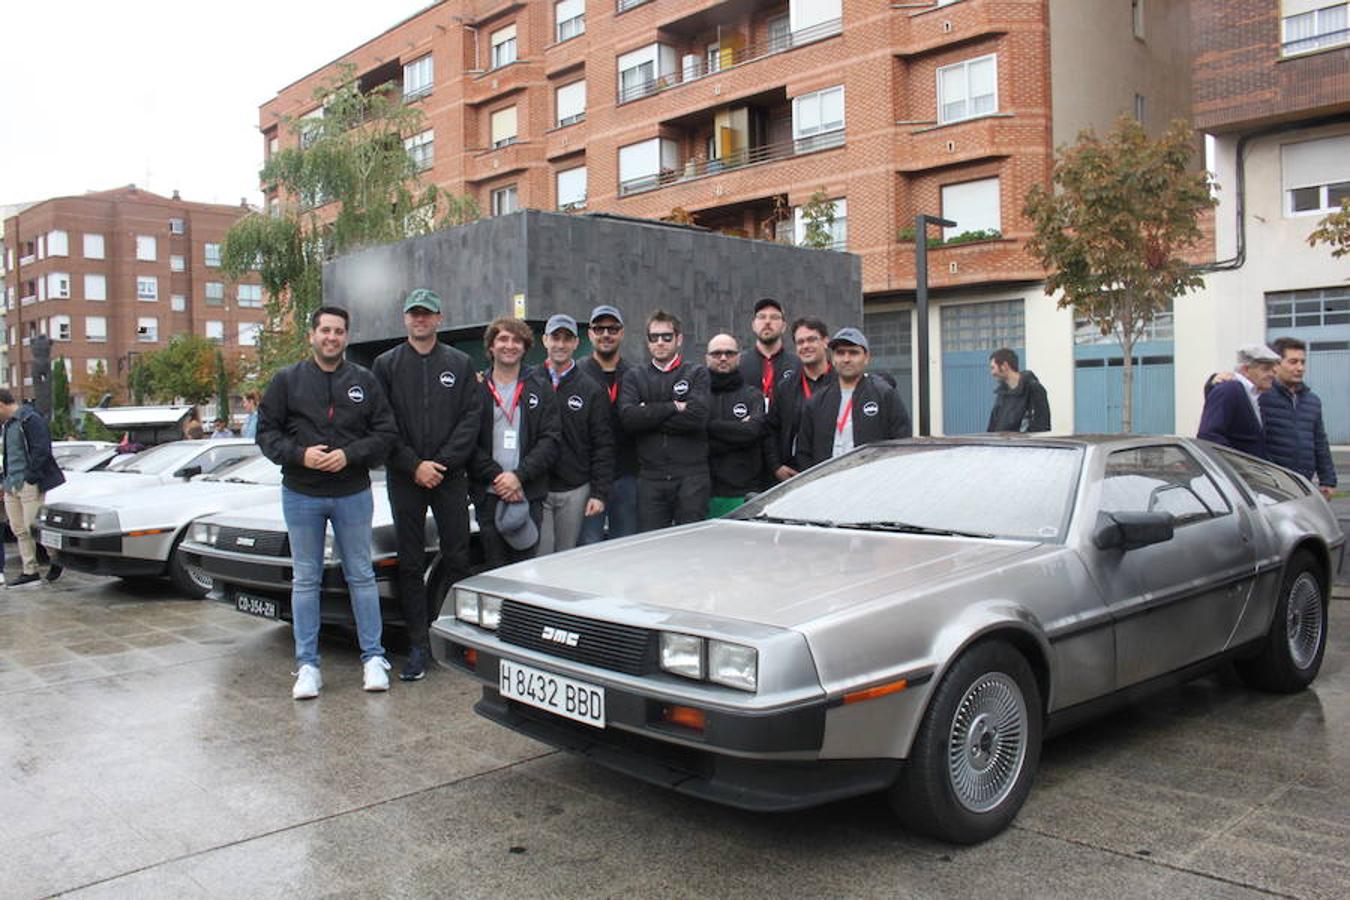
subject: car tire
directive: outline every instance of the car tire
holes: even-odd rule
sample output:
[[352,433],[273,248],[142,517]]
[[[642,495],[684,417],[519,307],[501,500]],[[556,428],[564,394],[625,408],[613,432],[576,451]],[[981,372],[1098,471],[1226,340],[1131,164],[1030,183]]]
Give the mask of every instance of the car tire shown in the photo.
[[1304,689],[1315,679],[1323,660],[1327,636],[1327,596],[1316,560],[1309,553],[1299,552],[1292,557],[1283,577],[1270,628],[1256,656],[1235,661],[1235,668],[1242,681],[1250,687],[1276,693],[1293,693]]
[[191,599],[204,599],[213,587],[213,579],[198,567],[188,564],[176,542],[170,554],[168,568],[168,576],[173,585]]
[[1021,653],[1002,641],[988,641],[971,647],[961,655],[936,688],[912,746],[910,758],[890,793],[890,803],[904,825],[912,830],[955,844],[975,844],[997,835],[1011,823],[1028,795],[1039,761],[1043,724],[1042,697],[1032,669]]

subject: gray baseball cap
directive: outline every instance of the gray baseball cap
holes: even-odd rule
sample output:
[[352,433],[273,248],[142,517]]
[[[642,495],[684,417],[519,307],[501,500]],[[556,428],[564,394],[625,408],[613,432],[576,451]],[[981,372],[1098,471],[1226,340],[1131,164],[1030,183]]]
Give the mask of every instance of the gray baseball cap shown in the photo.
[[561,329],[569,331],[574,336],[579,334],[578,327],[575,319],[570,316],[563,314],[554,314],[548,320],[544,332],[548,336]]
[[624,319],[618,308],[611,305],[599,305],[594,307],[589,318],[589,322],[594,322],[598,319],[608,317],[615,319],[622,326],[624,323]]
[[1259,343],[1245,344],[1237,349],[1237,365],[1247,365],[1257,363],[1278,363],[1281,359],[1280,355],[1266,345]]
[[441,300],[437,294],[429,289],[419,288],[412,291],[407,295],[403,308],[404,313],[416,308],[424,309],[434,313],[441,313]]
[[859,329],[852,327],[846,327],[838,330],[828,342],[828,347],[832,349],[841,344],[850,344],[858,346],[864,350],[870,352],[870,346],[866,337]]

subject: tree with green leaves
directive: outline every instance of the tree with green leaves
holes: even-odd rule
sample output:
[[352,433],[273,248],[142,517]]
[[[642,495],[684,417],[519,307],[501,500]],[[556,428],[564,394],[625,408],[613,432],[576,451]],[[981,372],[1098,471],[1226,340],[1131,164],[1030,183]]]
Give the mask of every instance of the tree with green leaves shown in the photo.
[[828,249],[834,246],[835,241],[832,229],[836,220],[835,204],[828,196],[825,189],[821,186],[801,208],[804,230],[802,246],[819,249]]
[[421,164],[405,149],[404,139],[424,129],[422,111],[404,104],[394,82],[363,92],[349,64],[315,94],[323,114],[285,119],[283,124],[299,138],[298,145],[272,153],[259,175],[266,191],[280,197],[281,204],[269,214],[246,215],[227,232],[222,249],[222,267],[228,277],[236,280],[256,268],[266,293],[266,322],[258,340],[258,369],[252,380],[264,384],[275,370],[305,356],[309,314],[321,304],[321,263],[339,254],[419,235],[479,218],[474,198],[457,196],[420,181]]
[[1047,269],[1046,294],[1060,293],[1059,308],[1072,307],[1077,315],[1091,320],[1106,335],[1114,335],[1123,349],[1123,431],[1133,430],[1133,350],[1156,315],[1185,293],[1203,286],[1202,276],[1183,256],[1201,240],[1200,215],[1216,204],[1208,174],[1192,166],[1195,144],[1189,125],[1179,120],[1155,141],[1135,119],[1122,116],[1105,139],[1088,130],[1080,133],[1075,145],[1059,147],[1049,189],[1037,184],[1028,192],[1024,212],[1034,229],[1026,250]]
[[72,434],[75,430],[71,415],[71,392],[66,360],[63,356],[54,361],[52,368],[51,386],[52,410],[50,432],[54,439],[61,440]]
[[1315,247],[1320,243],[1330,246],[1332,256],[1337,259],[1350,253],[1350,196],[1342,200],[1340,209],[1328,214],[1320,220],[1317,227],[1308,237],[1309,246]]
[[215,343],[203,336],[190,333],[180,333],[172,337],[165,348],[145,354],[139,359],[133,372],[133,390],[139,388],[150,402],[169,403],[181,400],[194,405],[203,405],[212,397],[216,387],[215,358],[217,351]]

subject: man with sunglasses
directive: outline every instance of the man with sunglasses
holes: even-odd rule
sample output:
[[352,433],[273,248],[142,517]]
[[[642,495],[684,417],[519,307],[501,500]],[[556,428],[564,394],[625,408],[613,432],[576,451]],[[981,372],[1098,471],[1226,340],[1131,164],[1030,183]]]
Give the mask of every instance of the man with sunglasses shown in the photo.
[[911,428],[909,416],[897,391],[880,378],[869,375],[866,371],[871,356],[868,340],[858,328],[847,327],[837,331],[828,344],[837,378],[835,382],[814,393],[803,409],[797,442],[796,469],[803,472],[819,463],[868,443],[911,436]]
[[614,442],[613,479],[603,512],[589,513],[584,520],[579,544],[584,545],[598,542],[604,539],[628,536],[637,532],[637,492],[638,458],[635,438],[624,430],[620,422],[618,398],[624,375],[631,365],[621,357],[621,346],[624,334],[624,324],[621,311],[612,305],[598,305],[591,312],[588,329],[592,347],[592,355],[578,364],[583,373],[605,389],[608,396],[611,432]]
[[679,318],[659,309],[648,318],[646,332],[650,364],[632,368],[625,374],[620,393],[620,417],[623,428],[636,437],[639,460],[638,497],[638,530],[642,532],[705,519],[710,492],[707,431],[710,398],[708,369],[685,361],[680,352],[683,340]]
[[708,513],[710,518],[722,517],[744,503],[748,493],[759,489],[763,460],[762,444],[764,420],[763,397],[758,388],[745,383],[739,370],[739,347],[735,338],[728,334],[718,334],[709,341],[706,358],[710,375],[711,409],[708,425],[709,467],[712,489]]

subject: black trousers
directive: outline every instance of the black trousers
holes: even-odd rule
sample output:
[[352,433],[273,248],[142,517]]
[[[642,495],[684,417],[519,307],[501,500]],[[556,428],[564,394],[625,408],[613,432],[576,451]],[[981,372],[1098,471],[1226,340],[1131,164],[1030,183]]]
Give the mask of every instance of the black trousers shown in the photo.
[[[528,548],[521,550],[512,547],[495,528],[496,509],[500,499],[490,491],[484,493],[481,500],[475,497],[475,508],[484,555],[486,568],[490,569],[535,557],[538,547],[538,539]],[[543,524],[543,497],[529,501],[529,514],[537,529]]]
[[711,487],[709,475],[704,473],[666,478],[650,478],[639,475],[637,493],[637,516],[638,532],[644,532],[700,521],[706,518]]
[[428,641],[429,612],[426,582],[425,520],[428,509],[432,511],[439,535],[442,571],[448,576],[447,586],[471,575],[470,567],[467,481],[463,474],[446,478],[434,489],[420,487],[406,475],[389,472],[386,481],[388,496],[394,519],[397,550],[399,598],[411,645],[424,647]]

